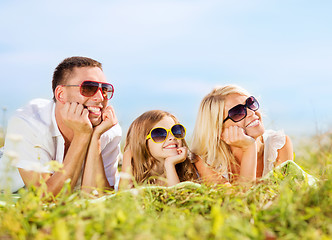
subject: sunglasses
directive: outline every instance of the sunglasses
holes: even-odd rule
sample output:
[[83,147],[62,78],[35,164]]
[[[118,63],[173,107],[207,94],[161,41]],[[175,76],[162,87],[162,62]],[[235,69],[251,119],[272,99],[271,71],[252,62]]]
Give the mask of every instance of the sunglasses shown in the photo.
[[174,137],[178,139],[182,139],[184,138],[186,134],[186,130],[184,126],[180,124],[176,124],[172,126],[171,129],[166,129],[161,127],[153,128],[147,136],[146,139],[147,141],[150,137],[154,143],[160,143],[164,142],[167,138],[168,137],[168,133],[171,132],[171,133]]
[[259,104],[257,100],[252,96],[248,98],[247,97],[245,104],[240,104],[235,106],[228,111],[228,115],[226,119],[224,119],[223,123],[229,119],[230,119],[234,122],[238,122],[245,118],[247,115],[247,108],[251,109],[253,111],[257,111],[259,108]]
[[61,86],[72,87],[80,87],[80,93],[85,97],[91,97],[95,95],[99,89],[100,89],[104,98],[104,99],[108,99],[108,100],[112,98],[114,92],[114,88],[112,84],[99,82],[86,80],[87,81],[83,81],[80,85],[63,85]]

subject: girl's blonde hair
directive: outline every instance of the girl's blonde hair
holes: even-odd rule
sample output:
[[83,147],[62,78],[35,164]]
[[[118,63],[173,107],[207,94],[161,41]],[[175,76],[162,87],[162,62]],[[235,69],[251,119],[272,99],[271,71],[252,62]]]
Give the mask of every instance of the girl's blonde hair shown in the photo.
[[[154,125],[160,121],[165,117],[171,117],[175,123],[179,123],[177,119],[171,114],[167,112],[160,110],[153,110],[144,113],[132,122],[128,130],[126,140],[124,151],[130,150],[132,155],[131,164],[133,172],[134,177],[137,183],[142,183],[146,181],[150,183],[155,183],[154,179],[151,180],[152,177],[157,177],[161,175],[153,170],[157,162],[156,158],[153,158],[148,148],[147,143],[146,137],[149,133]],[[197,178],[196,172],[194,167],[188,158],[183,162],[176,165],[176,170],[178,174],[180,181],[193,180]],[[184,139],[182,139],[183,146],[187,146],[187,145]]]
[[210,166],[222,174],[227,173],[235,162],[235,159],[228,145],[221,139],[223,128],[224,110],[226,97],[231,94],[238,94],[246,96],[251,96],[247,91],[240,87],[235,85],[226,85],[224,86],[215,88],[207,95],[203,99],[200,105],[194,129],[191,144],[192,152],[199,156]]

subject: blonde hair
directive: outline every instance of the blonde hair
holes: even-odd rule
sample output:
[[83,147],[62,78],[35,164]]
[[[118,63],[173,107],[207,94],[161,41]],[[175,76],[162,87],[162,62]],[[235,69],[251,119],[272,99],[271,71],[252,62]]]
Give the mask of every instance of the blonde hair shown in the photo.
[[[134,177],[137,183],[142,183],[146,181],[150,183],[155,183],[155,180],[150,178],[160,176],[165,173],[159,173],[153,170],[153,169],[157,162],[156,158],[153,158],[148,148],[147,143],[146,137],[149,133],[154,125],[160,121],[165,117],[171,117],[175,123],[179,123],[175,116],[167,112],[160,110],[152,110],[144,113],[134,120],[128,129],[124,151],[130,150],[132,155],[131,164],[133,172]],[[194,166],[193,165],[188,158],[183,162],[175,165],[180,181],[194,180],[193,179],[197,178]],[[187,145],[184,139],[182,139],[183,146],[187,146]]]
[[224,174],[228,172],[233,164],[235,164],[235,159],[228,144],[227,144],[221,139],[223,128],[224,110],[226,97],[231,94],[237,94],[247,96],[251,96],[247,91],[240,87],[235,85],[226,85],[224,86],[215,88],[207,95],[203,99],[200,105],[194,129],[191,144],[191,149],[195,154],[199,156],[210,166],[222,174]]

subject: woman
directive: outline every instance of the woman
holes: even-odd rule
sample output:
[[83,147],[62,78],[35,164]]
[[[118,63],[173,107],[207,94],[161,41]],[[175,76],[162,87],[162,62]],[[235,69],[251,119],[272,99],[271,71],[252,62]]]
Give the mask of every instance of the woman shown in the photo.
[[[276,132],[271,130],[265,131],[259,107],[258,101],[245,90],[235,85],[228,85],[221,87],[214,88],[202,101],[198,113],[191,146],[192,152],[196,154],[197,161],[195,164],[200,175],[207,182],[220,182],[220,178],[226,179],[231,182],[236,180],[243,181],[254,181],[258,178],[262,177],[274,167],[287,160],[293,160],[293,148],[290,138],[281,131]],[[216,173],[222,176],[217,178],[214,176]]]

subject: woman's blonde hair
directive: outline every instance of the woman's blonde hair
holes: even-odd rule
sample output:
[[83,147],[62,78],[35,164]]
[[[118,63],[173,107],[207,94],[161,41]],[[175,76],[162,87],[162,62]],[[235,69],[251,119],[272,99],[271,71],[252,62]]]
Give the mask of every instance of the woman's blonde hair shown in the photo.
[[191,148],[192,152],[199,156],[210,166],[222,174],[228,173],[232,164],[235,164],[235,160],[229,146],[221,139],[223,128],[224,110],[226,97],[231,94],[238,94],[246,96],[251,96],[247,91],[240,87],[235,85],[226,85],[224,86],[215,88],[207,95],[203,99],[200,105],[194,129],[191,144]]
[[[130,150],[132,155],[131,164],[133,172],[134,177],[137,183],[142,183],[146,181],[150,183],[155,183],[155,180],[150,178],[161,176],[164,173],[156,173],[153,169],[156,164],[158,160],[153,158],[148,148],[147,143],[146,137],[149,133],[154,125],[160,121],[165,117],[171,117],[175,123],[179,123],[175,116],[167,112],[160,110],[153,110],[144,113],[133,121],[128,130],[126,140],[124,151]],[[180,181],[193,180],[197,178],[196,172],[194,167],[188,158],[183,162],[176,165],[176,170],[178,174]],[[184,139],[182,139],[183,146],[187,146],[187,145]]]

